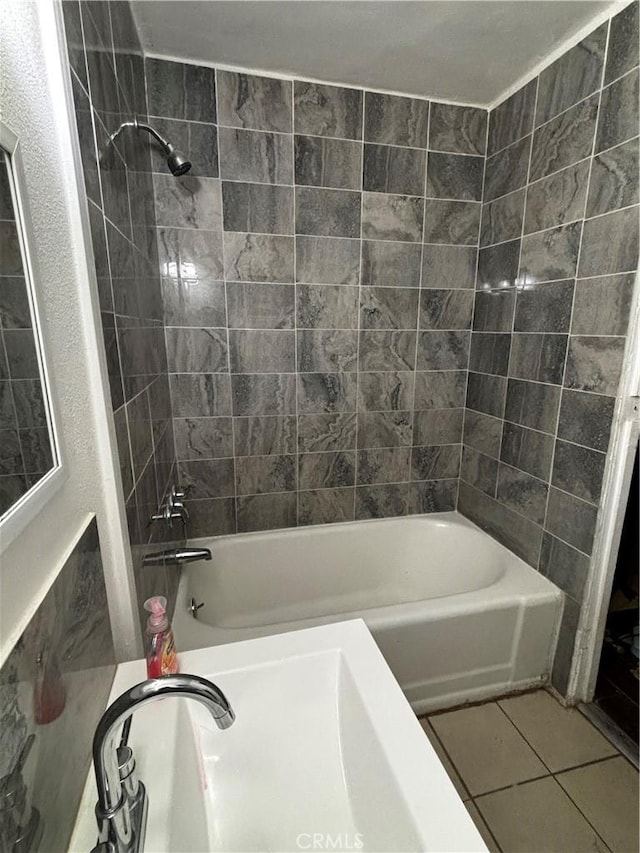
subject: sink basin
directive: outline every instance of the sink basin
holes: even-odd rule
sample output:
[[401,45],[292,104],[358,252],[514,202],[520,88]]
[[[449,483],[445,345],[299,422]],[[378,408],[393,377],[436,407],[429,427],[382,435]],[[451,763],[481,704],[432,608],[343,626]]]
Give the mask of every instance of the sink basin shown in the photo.
[[[167,699],[143,708],[134,714],[130,741],[150,799],[145,849],[149,851],[282,851],[321,850],[408,851],[483,851],[487,849],[362,620],[346,622],[181,654],[181,670],[210,678],[224,691],[237,715],[233,727],[220,732],[204,707],[186,699]],[[88,851],[95,843],[95,784],[90,773],[70,849]],[[143,660],[118,666],[111,699],[146,676]]]

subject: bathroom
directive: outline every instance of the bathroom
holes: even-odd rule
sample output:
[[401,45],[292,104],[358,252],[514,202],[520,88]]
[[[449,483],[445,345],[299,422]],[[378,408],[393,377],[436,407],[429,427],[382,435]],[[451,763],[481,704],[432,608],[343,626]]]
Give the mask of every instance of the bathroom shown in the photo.
[[[631,640],[637,621],[637,555],[625,566],[625,635],[614,643],[631,699],[624,721],[596,701],[601,651],[610,637],[609,605],[618,599],[616,562],[628,503],[640,424],[640,294],[638,284],[638,2],[302,3],[7,0],[0,5],[0,333],[1,455],[0,484],[0,776],[3,792],[20,791],[2,816],[3,850],[69,850],[91,762],[91,741],[118,674],[144,655],[147,598],[166,597],[180,657],[261,647],[363,618],[420,724],[408,734],[439,759],[488,850],[637,850],[637,662]],[[284,849],[277,846],[195,847],[188,849]],[[314,827],[295,848],[312,849]],[[336,849],[329,835],[313,849]]]

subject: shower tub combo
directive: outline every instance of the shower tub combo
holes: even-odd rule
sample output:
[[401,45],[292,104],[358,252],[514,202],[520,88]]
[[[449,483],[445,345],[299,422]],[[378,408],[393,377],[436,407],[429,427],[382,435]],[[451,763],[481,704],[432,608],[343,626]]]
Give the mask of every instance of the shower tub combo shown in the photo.
[[[183,567],[173,625],[180,651],[249,639],[359,617],[364,619],[405,694],[417,713],[511,692],[545,683],[551,668],[564,597],[553,584],[458,513],[450,513],[345,523],[194,540],[188,544],[212,549],[212,562],[199,561]],[[190,602],[203,605],[193,619]]]

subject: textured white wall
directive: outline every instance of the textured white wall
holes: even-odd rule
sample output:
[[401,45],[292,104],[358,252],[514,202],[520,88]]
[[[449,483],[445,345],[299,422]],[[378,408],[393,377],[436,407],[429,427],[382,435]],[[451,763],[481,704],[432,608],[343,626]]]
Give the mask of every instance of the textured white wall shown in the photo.
[[116,651],[119,660],[140,656],[141,649],[124,507],[118,501],[118,466],[112,416],[108,404],[107,375],[100,329],[95,275],[88,236],[88,220],[84,191],[80,192],[76,126],[71,114],[64,46],[59,41],[55,0],[2,0],[0,7],[0,100],[2,121],[20,138],[33,233],[31,242],[38,270],[36,285],[43,317],[43,336],[53,378],[53,391],[58,403],[68,479],[30,525],[4,551],[0,541],[0,664],[4,661],[64,563],[79,530],[85,526],[91,513],[97,516]]

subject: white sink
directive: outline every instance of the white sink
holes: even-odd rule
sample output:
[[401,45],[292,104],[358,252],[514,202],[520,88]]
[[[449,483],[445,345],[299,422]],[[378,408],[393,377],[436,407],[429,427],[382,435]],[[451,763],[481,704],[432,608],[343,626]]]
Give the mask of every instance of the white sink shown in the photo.
[[[149,812],[145,851],[293,851],[316,850],[413,851],[486,851],[485,845],[362,620],[357,620],[181,654],[181,671],[201,675],[215,682],[224,691],[237,716],[230,729],[219,731],[206,709],[194,701],[169,698],[140,709],[134,716],[130,740],[135,752],[139,774],[149,793]],[[90,773],[70,849],[88,851],[95,843],[95,784]],[[146,676],[143,660],[118,666],[110,701]]]

